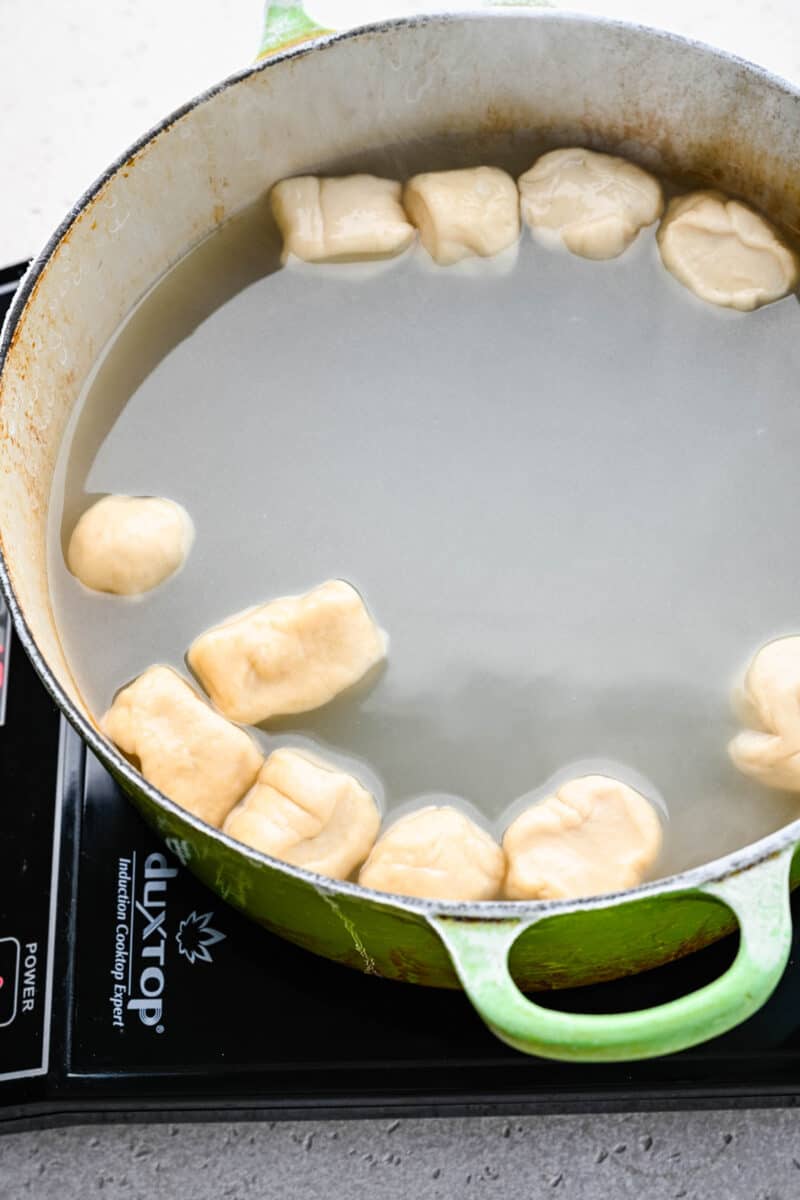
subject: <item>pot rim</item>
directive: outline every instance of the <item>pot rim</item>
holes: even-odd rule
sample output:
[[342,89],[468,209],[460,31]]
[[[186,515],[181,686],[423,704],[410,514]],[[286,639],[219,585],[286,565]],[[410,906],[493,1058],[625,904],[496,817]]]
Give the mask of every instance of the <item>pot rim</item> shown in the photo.
[[[320,894],[357,900],[426,917],[448,917],[475,920],[512,920],[527,924],[552,916],[613,907],[671,893],[689,892],[752,868],[791,845],[800,844],[800,818],[733,852],[676,874],[643,883],[632,889],[579,899],[524,901],[444,901],[379,892],[348,881],[334,880],[266,855],[211,827],[154,788],[80,710],[62,688],[40,650],[17,601],[5,561],[0,530],[0,592],[5,598],[19,639],[50,696],[96,757],[157,807],[171,813],[206,837],[213,838],[256,865],[269,867],[313,887]],[[369,23],[342,32],[322,35],[310,42],[278,52],[224,78],[168,114],[120,154],[77,200],[40,251],[31,261],[11,303],[0,334],[0,378],[27,306],[59,245],[113,176],[153,141],[183,117],[222,92],[244,80],[288,61],[322,53],[339,43],[408,28],[492,20],[526,20],[554,24],[603,26],[664,43],[672,43],[713,60],[731,63],[800,103],[800,88],[780,76],[741,57],[701,41],[638,23],[576,12],[510,7],[480,12],[460,11],[397,18]]]

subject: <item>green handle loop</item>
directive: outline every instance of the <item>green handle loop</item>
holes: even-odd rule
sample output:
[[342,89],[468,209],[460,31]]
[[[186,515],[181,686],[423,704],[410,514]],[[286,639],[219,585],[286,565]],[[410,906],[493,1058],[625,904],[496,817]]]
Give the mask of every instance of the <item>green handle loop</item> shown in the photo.
[[443,917],[428,918],[447,948],[468,997],[486,1024],[501,1040],[524,1053],[573,1062],[613,1062],[648,1058],[683,1050],[724,1033],[748,1018],[764,1004],[780,980],[790,953],[792,929],[789,895],[789,873],[793,846],[750,869],[698,890],[723,902],[735,913],[741,930],[739,951],[731,967],[715,981],[679,999],[642,1011],[609,1015],[561,1013],[544,1008],[523,996],[509,973],[508,956],[514,942],[535,920],[469,921]]

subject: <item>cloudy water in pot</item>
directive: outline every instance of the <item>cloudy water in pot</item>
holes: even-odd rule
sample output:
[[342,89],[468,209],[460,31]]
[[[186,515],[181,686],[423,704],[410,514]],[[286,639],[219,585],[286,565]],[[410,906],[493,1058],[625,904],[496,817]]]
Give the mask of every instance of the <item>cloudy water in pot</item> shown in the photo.
[[[387,665],[363,685],[316,712],[272,722],[258,734],[263,746],[306,745],[357,770],[391,812],[426,794],[459,796],[502,829],[505,813],[553,776],[600,768],[640,785],[670,812],[660,874],[701,862],[767,833],[798,814],[798,801],[742,778],[728,761],[725,746],[737,728],[729,703],[730,683],[754,650],[773,635],[800,631],[800,568],[794,565],[795,516],[800,509],[800,404],[800,308],[794,297],[745,315],[695,301],[660,265],[652,228],[616,261],[594,263],[522,238],[518,253],[466,268],[435,269],[418,249],[388,264],[278,268],[278,238],[261,204],[227,224],[168,273],[134,311],[107,349],[75,413],[56,474],[51,515],[50,576],[54,612],[76,680],[94,713],[105,711],[118,687],[156,661],[184,669],[184,651],[197,634],[238,610],[339,576],[355,584],[391,640]],[[167,496],[183,504],[194,519],[197,539],[184,570],[154,592],[134,600],[89,593],[66,570],[62,552],[76,519],[94,498],[108,492]]]

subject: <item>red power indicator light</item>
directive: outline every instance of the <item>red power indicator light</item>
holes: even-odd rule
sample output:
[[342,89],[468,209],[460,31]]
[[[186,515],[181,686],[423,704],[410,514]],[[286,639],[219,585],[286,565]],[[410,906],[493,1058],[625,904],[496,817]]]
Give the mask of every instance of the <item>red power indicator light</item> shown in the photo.
[[0,988],[1,990],[4,985],[4,979],[1,975],[0,978]]

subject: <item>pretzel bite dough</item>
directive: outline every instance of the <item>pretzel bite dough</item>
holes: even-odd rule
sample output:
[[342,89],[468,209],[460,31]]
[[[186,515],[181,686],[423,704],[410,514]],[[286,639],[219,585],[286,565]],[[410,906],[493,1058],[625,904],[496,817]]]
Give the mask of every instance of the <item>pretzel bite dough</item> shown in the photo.
[[359,882],[366,887],[396,894],[450,900],[489,900],[498,896],[505,871],[504,853],[491,836],[455,807],[424,807],[403,817],[389,827],[376,844],[359,875]]
[[581,148],[558,149],[543,155],[519,180],[522,215],[528,225],[537,230],[548,230],[559,234],[565,246],[574,254],[591,259],[602,260],[617,257],[630,245],[642,228],[654,222],[661,214],[663,207],[662,190],[657,180],[644,170],[625,159]]
[[781,298],[794,290],[798,283],[799,267],[797,255],[785,245],[772,225],[744,204],[715,191],[701,191],[673,199],[657,235],[663,264],[678,280],[703,300],[721,306],[748,311]]
[[422,245],[439,265],[451,265],[469,256],[491,257],[515,243],[519,236],[519,197],[513,179],[504,171],[491,167],[472,168],[421,174],[412,178],[404,189],[403,200],[407,213],[418,229]]
[[268,855],[335,879],[346,879],[363,862],[373,845],[380,825],[380,817],[374,798],[354,777],[304,752],[286,748],[273,752],[265,762],[254,786],[227,818],[224,829],[230,836]]
[[252,784],[264,759],[249,736],[213,711],[177,673],[165,666],[152,666],[118,694],[100,723],[101,730],[128,756],[138,761],[143,776],[174,802],[211,825],[219,827],[229,812]]
[[598,775],[578,778],[561,785],[555,793],[524,811],[508,828],[502,840],[508,863],[504,894],[510,899],[554,899],[586,897],[629,888],[640,882],[659,854],[662,838],[661,823],[651,804],[637,791],[614,779]]
[[752,728],[742,732],[730,743],[729,754],[739,770],[769,787],[790,791],[800,791],[800,635],[773,640],[756,653],[746,673],[740,706],[746,713]]
[[199,636],[189,649],[188,662],[216,706],[231,720],[253,725],[274,716],[304,712],[320,707],[357,681],[386,655],[387,638],[373,621],[359,594],[347,583],[339,580],[326,582],[303,595],[280,598],[237,615]]
[[140,594],[153,589],[178,570],[187,556],[193,540],[193,528],[189,516],[181,506],[168,499],[122,495],[108,495],[93,504],[79,519],[70,539],[67,554],[68,569],[87,587],[97,591],[126,595]]
[[299,177],[283,180],[274,186],[271,193],[272,211],[283,237],[283,262],[291,255],[313,263],[386,258],[398,255],[411,244],[415,232],[401,205],[401,184],[397,181],[361,174],[338,178]]

